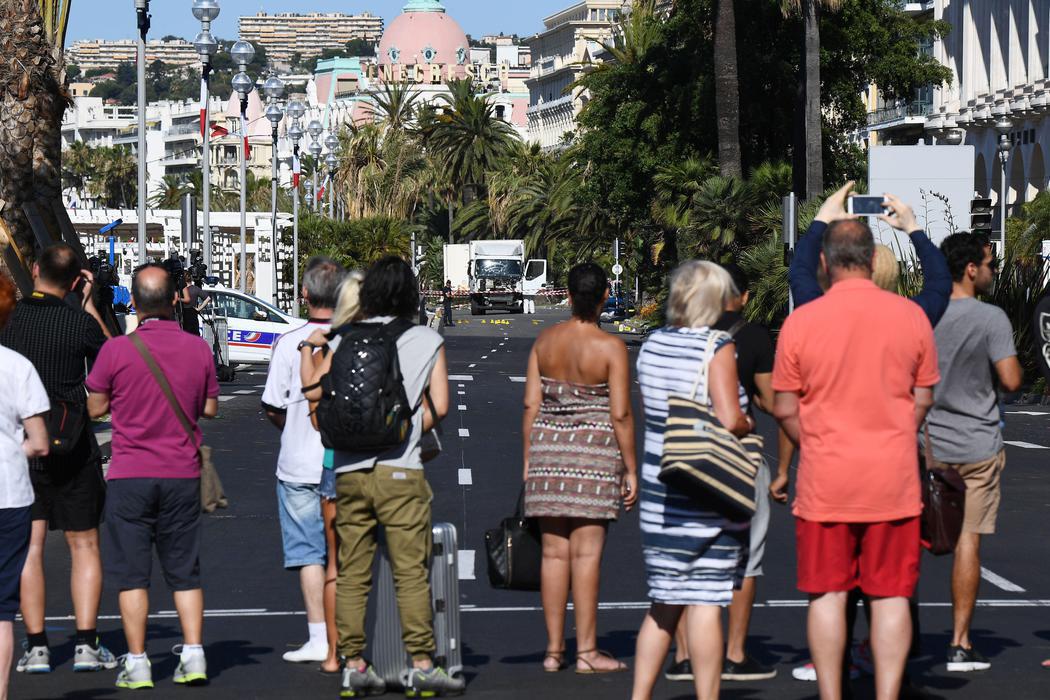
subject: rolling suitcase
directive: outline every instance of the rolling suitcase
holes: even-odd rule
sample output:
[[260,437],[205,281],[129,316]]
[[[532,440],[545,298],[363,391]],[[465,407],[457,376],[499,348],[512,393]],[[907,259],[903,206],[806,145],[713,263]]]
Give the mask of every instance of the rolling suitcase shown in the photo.
[[[433,524],[433,541],[430,577],[435,644],[434,663],[445,669],[450,676],[460,676],[463,670],[460,628],[458,582],[458,547],[455,527],[448,523]],[[391,688],[404,688],[404,671],[413,663],[404,647],[392,569],[386,553],[385,539],[381,537],[374,591],[376,604],[370,639],[373,666]]]

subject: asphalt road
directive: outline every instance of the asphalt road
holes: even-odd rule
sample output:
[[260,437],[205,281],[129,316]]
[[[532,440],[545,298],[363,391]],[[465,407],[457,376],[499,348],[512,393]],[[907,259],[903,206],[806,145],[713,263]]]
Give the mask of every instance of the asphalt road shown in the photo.
[[[545,636],[538,594],[497,591],[489,588],[484,571],[483,532],[512,512],[520,482],[522,379],[531,342],[542,328],[563,319],[565,313],[542,309],[538,315],[468,318],[447,333],[453,402],[444,426],[445,452],[426,469],[435,494],[434,519],[454,523],[460,535],[462,629],[469,696],[491,698],[626,698],[630,688],[630,674],[595,677],[540,672]],[[177,661],[168,649],[181,641],[171,599],[158,573],[154,577],[149,646],[157,686],[152,697],[265,698],[336,697],[339,679],[319,674],[313,666],[284,664],[280,654],[304,641],[306,630],[296,574],[282,570],[273,473],[279,436],[261,413],[259,403],[265,367],[239,374],[236,383],[224,385],[220,416],[205,427],[232,504],[229,509],[207,517],[202,561],[207,611],[205,638],[211,684],[199,689],[176,688],[169,679]],[[1046,523],[1050,494],[1046,472],[1050,408],[1011,405],[1007,419],[1008,458],[998,535],[988,539],[984,552],[985,577],[975,622],[975,643],[993,660],[992,670],[977,674],[946,674],[942,660],[950,629],[949,560],[925,557],[920,587],[922,638],[924,654],[909,670],[930,697],[1004,700],[1050,698],[1050,671],[1039,669],[1039,661],[1050,656],[1050,543]],[[790,668],[807,660],[804,597],[795,588],[793,525],[787,508],[775,507],[764,577],[760,582],[750,641],[751,653],[779,669],[777,678],[764,682],[723,684],[723,698],[792,700],[817,697],[815,684],[792,680]],[[106,698],[122,693],[112,686],[116,673],[72,674],[73,626],[67,589],[68,555],[60,537],[51,537],[47,549],[49,631],[56,667],[51,675],[13,678],[13,699]],[[612,526],[603,564],[599,645],[631,664],[636,634],[647,606],[637,518],[631,513]],[[99,626],[104,643],[119,654],[125,651],[114,590],[105,590]],[[691,685],[659,681],[656,698],[692,698]],[[872,698],[870,678],[854,683],[857,698]],[[759,425],[772,446],[773,424],[767,418]],[[625,336],[635,353],[641,339]],[[569,616],[569,651],[574,650]]]

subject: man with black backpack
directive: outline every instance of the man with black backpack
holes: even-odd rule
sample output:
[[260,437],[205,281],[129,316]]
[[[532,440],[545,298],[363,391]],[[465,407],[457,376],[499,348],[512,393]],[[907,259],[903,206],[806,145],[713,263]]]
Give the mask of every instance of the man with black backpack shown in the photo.
[[[459,678],[452,678],[431,660],[435,650],[429,578],[432,540],[431,525],[431,490],[424,477],[420,445],[422,437],[447,413],[449,400],[447,370],[442,336],[412,322],[418,307],[418,286],[409,264],[390,256],[374,264],[365,277],[359,296],[363,321],[334,329],[327,344],[331,352],[330,368],[319,385],[304,387],[305,398],[320,401],[315,417],[325,445],[333,449],[337,486],[336,527],[340,544],[336,612],[340,655],[346,659],[341,683],[344,698],[382,693],[386,683],[362,656],[366,645],[365,618],[376,550],[375,530],[382,525],[396,586],[404,646],[414,662],[405,679],[406,692],[411,698],[462,693],[466,684]],[[325,335],[316,332],[301,351],[310,353],[325,342]]]

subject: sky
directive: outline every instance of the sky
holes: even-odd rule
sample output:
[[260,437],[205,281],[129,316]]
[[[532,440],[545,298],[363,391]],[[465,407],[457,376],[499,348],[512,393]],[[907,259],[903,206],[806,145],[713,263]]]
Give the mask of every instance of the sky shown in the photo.
[[[502,32],[506,34],[532,35],[542,29],[543,18],[573,4],[576,0],[443,0],[448,13],[460,23],[466,33],[474,37]],[[221,12],[213,26],[212,33],[219,38],[236,38],[239,16],[259,12],[339,12],[355,14],[367,11],[383,17],[387,25],[400,13],[405,0],[220,0]],[[134,0],[72,0],[66,46],[80,39],[132,39],[137,37]],[[157,39],[169,34],[192,40],[201,27],[191,14],[191,0],[151,0],[150,11],[153,19],[149,38]]]

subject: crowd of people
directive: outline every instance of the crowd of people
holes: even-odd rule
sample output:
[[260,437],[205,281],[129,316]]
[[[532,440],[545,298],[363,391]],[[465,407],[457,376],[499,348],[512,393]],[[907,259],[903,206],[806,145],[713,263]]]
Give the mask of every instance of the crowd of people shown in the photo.
[[[624,510],[638,509],[650,606],[637,635],[632,698],[649,698],[662,669],[669,680],[692,681],[700,700],[717,699],[722,681],[771,679],[778,672],[749,655],[746,642],[774,502],[786,503],[794,453],[799,459],[794,504],[799,589],[809,595],[808,640],[812,663],[792,670],[796,678],[816,681],[822,700],[843,698],[856,662],[852,641],[858,601],[864,601],[871,637],[859,648],[872,657],[878,699],[898,698],[907,660],[919,647],[916,593],[920,558],[920,454],[925,448],[933,467],[954,470],[966,483],[965,518],[952,569],[953,634],[945,659],[948,672],[971,672],[991,667],[969,636],[979,583],[981,535],[994,535],[1005,459],[998,392],[1019,389],[1023,375],[1005,312],[976,298],[992,286],[998,262],[986,237],[957,232],[936,248],[919,228],[910,206],[889,195],[883,221],[910,236],[923,269],[924,289],[911,300],[897,295],[897,260],[847,208],[849,183],[825,202],[790,265],[790,284],[795,304],[774,345],[770,331],[745,319],[750,282],[739,266],[687,261],[671,275],[664,327],[648,335],[635,366],[645,414],[639,461],[631,396],[632,373],[626,344],[598,326],[610,285],[603,269],[592,262],[574,266],[568,277],[571,319],[543,330],[528,355],[523,418],[524,515],[538,522],[542,548],[541,595],[548,639],[541,670],[594,674],[626,672],[629,666],[597,646],[599,574],[608,526]],[[182,625],[175,684],[206,683],[201,575],[201,473],[209,461],[198,421],[217,415],[219,389],[210,347],[174,319],[178,303],[199,307],[203,295],[195,288],[178,289],[163,266],[138,268],[130,289],[138,323],[133,334],[111,338],[92,300],[92,276],[69,246],[60,243],[41,252],[32,271],[34,292],[16,303],[13,283],[0,276],[0,696],[4,700],[14,649],[14,616],[21,611],[26,642],[15,671],[33,674],[51,671],[51,647],[45,628],[44,542],[48,531],[62,531],[72,556],[71,591],[76,623],[74,671],[117,670],[116,686],[129,689],[154,687],[146,634],[154,549]],[[262,399],[265,415],[280,432],[275,489],[285,568],[297,574],[308,624],[303,643],[282,657],[339,676],[342,698],[381,694],[387,681],[364,655],[368,640],[365,621],[380,528],[394,579],[408,667],[401,678],[409,697],[460,694],[466,683],[437,665],[430,583],[432,495],[423,464],[435,455],[431,435],[450,408],[444,338],[420,319],[420,287],[412,268],[398,257],[383,258],[362,275],[321,256],[306,264],[301,292],[309,320],[276,342]],[[750,518],[743,518],[661,476],[673,405],[684,397],[706,408],[726,434],[745,440],[756,432],[755,409],[771,414],[779,424],[777,463],[757,466]],[[96,626],[103,582],[116,589],[128,652],[119,658],[100,644]],[[90,419],[108,415],[112,425],[111,456],[105,473]],[[575,658],[568,659],[565,629],[570,592],[575,620]],[[451,289],[444,290],[445,323],[451,323]]]

